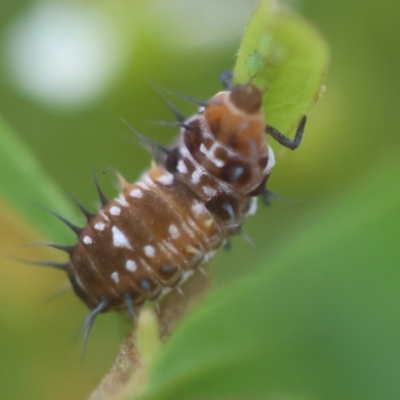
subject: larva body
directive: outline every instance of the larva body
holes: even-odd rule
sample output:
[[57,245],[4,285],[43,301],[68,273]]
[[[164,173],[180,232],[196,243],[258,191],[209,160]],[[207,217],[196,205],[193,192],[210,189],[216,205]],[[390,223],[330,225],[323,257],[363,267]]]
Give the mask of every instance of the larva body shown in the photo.
[[156,300],[189,278],[195,269],[208,260],[230,235],[238,233],[246,218],[256,211],[256,196],[264,193],[266,180],[274,163],[274,156],[266,141],[264,117],[261,106],[262,94],[254,85],[234,86],[231,91],[220,92],[202,107],[198,113],[184,122],[178,139],[138,182],[131,184],[124,184],[120,196],[104,204],[98,213],[90,218],[86,227],[79,233],[78,242],[70,253],[70,262],[66,269],[74,290],[90,309],[98,312],[123,309],[132,305],[138,305],[147,300]]

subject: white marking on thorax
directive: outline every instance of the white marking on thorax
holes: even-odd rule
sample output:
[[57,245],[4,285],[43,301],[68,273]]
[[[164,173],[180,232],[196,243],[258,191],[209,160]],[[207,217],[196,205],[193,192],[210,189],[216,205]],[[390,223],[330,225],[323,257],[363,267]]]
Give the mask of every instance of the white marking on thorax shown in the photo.
[[201,152],[212,162],[218,167],[223,167],[225,164],[225,162],[215,157],[215,150],[220,147],[215,141],[209,151],[204,144],[201,144],[200,147],[200,152]]
[[114,282],[118,283],[119,281],[119,276],[118,271],[117,273],[116,271],[112,273],[111,276],[112,280],[114,280]]
[[214,197],[217,193],[217,191],[216,190],[209,186],[203,186],[202,188],[204,193],[208,196],[210,197]]
[[176,225],[175,224],[171,224],[168,229],[169,233],[170,234],[172,239],[178,239],[180,237],[180,233]]
[[93,243],[93,239],[91,238],[92,237],[86,236],[83,238],[83,242],[86,244],[91,244]]
[[99,231],[103,231],[105,228],[106,224],[102,222],[97,222],[94,226],[95,229]]
[[116,206],[112,206],[110,209],[110,214],[116,216],[120,215],[121,211],[121,209],[120,208]]
[[275,164],[275,156],[272,148],[268,145],[268,161],[266,166],[265,171],[266,174],[270,173],[271,170]]
[[130,249],[132,249],[132,247],[129,242],[127,238],[117,227],[113,226],[112,228],[113,242],[114,246],[117,247],[124,247]]
[[137,265],[135,261],[131,260],[127,260],[125,265],[125,269],[131,272],[135,272],[137,269]]
[[251,216],[255,214],[257,210],[257,198],[255,197],[254,196],[251,200],[251,202],[248,211],[246,212],[246,216]]
[[132,190],[131,189],[130,195],[131,197],[140,198],[144,195],[143,194],[141,190],[136,188]]
[[202,175],[203,175],[203,171],[201,167],[200,166],[196,166],[196,168],[194,172],[193,172],[191,177],[191,181],[195,184],[199,183]]
[[180,173],[184,174],[188,172],[188,170],[183,160],[179,160],[177,167],[177,169]]
[[150,258],[153,258],[155,254],[155,249],[154,247],[150,245],[145,245],[143,249],[145,254]]

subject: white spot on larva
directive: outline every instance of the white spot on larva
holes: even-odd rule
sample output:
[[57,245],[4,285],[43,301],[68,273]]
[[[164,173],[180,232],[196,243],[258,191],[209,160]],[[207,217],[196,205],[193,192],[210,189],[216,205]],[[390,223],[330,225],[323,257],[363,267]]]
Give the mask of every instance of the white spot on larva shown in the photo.
[[122,194],[120,197],[115,200],[121,205],[125,207],[128,207],[129,205],[126,199]]
[[221,168],[222,167],[225,165],[225,162],[217,158],[214,158],[210,160],[216,165],[216,166]]
[[114,246],[119,247],[124,247],[129,249],[133,249],[132,248],[128,240],[124,234],[116,227],[115,226],[113,227],[112,228],[113,242]]
[[119,207],[113,206],[110,209],[110,214],[115,216],[120,215],[121,211],[121,209]]
[[218,192],[214,189],[208,186],[204,186],[203,189],[204,193],[208,196],[210,197],[214,197],[217,193]]
[[205,155],[209,154],[208,153],[208,150],[203,143],[200,145],[200,146],[199,150]]
[[91,238],[92,237],[86,236],[83,238],[83,242],[86,244],[91,244],[93,243],[93,239]]
[[113,272],[111,275],[111,279],[115,281],[114,282],[118,283],[119,281],[119,276],[118,272]]
[[215,250],[211,251],[209,251],[209,252],[205,254],[204,258],[204,262],[206,262],[210,260],[215,255],[217,251]]
[[206,270],[202,267],[199,267],[199,270],[203,275],[208,276],[208,274]]
[[200,168],[196,168],[194,172],[192,174],[191,178],[192,182],[196,184],[199,183],[200,179],[203,174],[202,170]]
[[275,156],[273,150],[269,145],[268,147],[268,160],[267,165],[265,169],[265,173],[269,173],[275,164]]
[[208,261],[212,258],[214,257],[217,252],[216,250],[212,250],[205,254],[203,261],[204,262],[206,263]]
[[142,191],[139,189],[134,189],[130,192],[130,196],[133,197],[137,198],[141,198],[143,195]]
[[150,245],[145,245],[143,249],[145,254],[147,254],[145,255],[151,258],[154,257],[155,253],[155,249],[154,247]]
[[142,181],[146,183],[144,184],[146,184],[150,187],[154,187],[155,185],[154,181],[146,174],[145,174],[142,179],[144,180]]
[[97,222],[94,226],[95,229],[99,231],[103,231],[104,230],[106,225],[104,224],[106,223],[101,222]]
[[211,219],[207,219],[209,220],[204,221],[204,226],[207,228],[211,227],[213,223],[213,220]]
[[192,204],[191,210],[196,218],[199,218],[204,212],[204,207],[200,202],[196,201]]
[[177,286],[179,287],[176,287],[177,292],[183,297],[185,297],[185,295],[182,290],[181,287]]
[[200,251],[194,247],[190,245],[188,245],[185,247],[185,251],[192,254],[197,255],[201,252]]
[[194,273],[194,271],[193,270],[189,270],[184,272],[180,281],[180,284],[184,284]]
[[179,238],[180,234],[180,233],[176,225],[172,224],[171,224],[168,229],[169,233],[171,236],[171,238],[175,240],[175,239]]
[[173,180],[174,179],[172,174],[165,174],[161,176],[156,180],[159,182],[163,184],[168,185],[172,184]]
[[257,210],[257,198],[255,197],[254,196],[251,200],[248,211],[247,210],[246,216],[251,216],[255,214]]
[[127,260],[125,266],[126,270],[130,271],[131,272],[135,272],[137,270],[137,266],[136,262],[132,260]]
[[180,173],[184,174],[188,172],[188,170],[184,162],[182,161],[184,160],[179,160],[177,167],[177,169]]
[[135,184],[144,190],[148,190],[149,189],[148,187],[145,183],[141,182],[138,182]]
[[159,297],[160,295],[160,298],[165,296],[170,293],[173,289],[169,287],[166,287],[162,289],[162,292],[161,290]]

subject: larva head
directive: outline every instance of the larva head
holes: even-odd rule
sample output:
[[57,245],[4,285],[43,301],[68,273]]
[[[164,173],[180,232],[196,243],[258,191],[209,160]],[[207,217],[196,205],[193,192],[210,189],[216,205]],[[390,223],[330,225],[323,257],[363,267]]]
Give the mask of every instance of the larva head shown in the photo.
[[233,88],[231,92],[220,92],[211,99],[208,105],[205,109],[204,116],[207,124],[211,132],[218,141],[224,146],[236,151],[246,157],[254,155],[255,148],[258,154],[265,152],[266,146],[264,128],[264,115],[262,107],[262,99],[263,93],[255,86],[250,83],[245,85],[238,85]]

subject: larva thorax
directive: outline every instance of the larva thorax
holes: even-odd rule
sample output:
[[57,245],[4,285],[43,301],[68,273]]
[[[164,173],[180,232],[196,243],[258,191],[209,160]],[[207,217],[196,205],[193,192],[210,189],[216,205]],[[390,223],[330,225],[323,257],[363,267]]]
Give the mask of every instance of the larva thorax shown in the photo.
[[140,304],[146,300],[155,300],[191,276],[194,270],[209,259],[230,235],[237,233],[247,217],[255,212],[256,204],[254,196],[260,194],[259,189],[264,187],[273,163],[273,158],[266,143],[263,112],[261,107],[262,93],[252,85],[235,86],[231,91],[220,92],[202,107],[198,113],[184,122],[178,139],[160,160],[135,183],[131,184],[124,183],[119,197],[103,204],[101,210],[89,220],[79,237],[78,242],[71,254],[71,262],[66,269],[75,292],[92,310],[97,308],[99,313],[110,309],[121,309],[132,304]]

